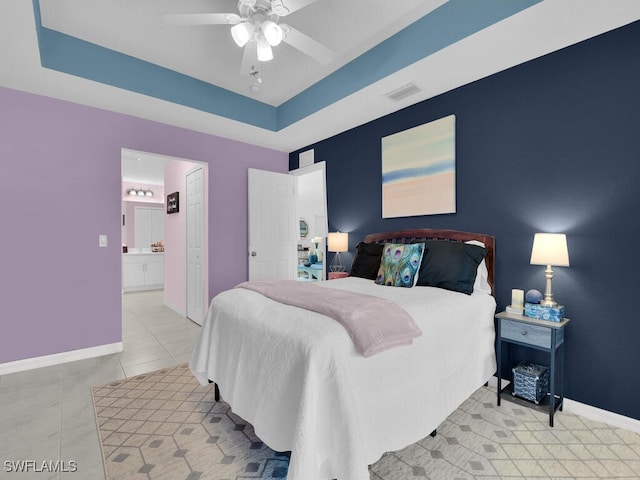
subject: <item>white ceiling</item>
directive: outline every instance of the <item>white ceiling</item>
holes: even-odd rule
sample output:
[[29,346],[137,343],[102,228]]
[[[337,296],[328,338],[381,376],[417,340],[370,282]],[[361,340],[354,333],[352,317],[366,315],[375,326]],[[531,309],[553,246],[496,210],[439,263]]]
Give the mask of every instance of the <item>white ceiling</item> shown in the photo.
[[279,105],[335,70],[442,4],[447,0],[405,0],[394,2],[393,8],[389,8],[389,0],[318,0],[282,18],[284,22],[322,43],[336,54],[331,63],[325,66],[285,43],[274,48],[274,60],[260,64],[262,83],[259,94],[252,94],[249,87],[255,82],[251,76],[239,73],[243,50],[233,42],[230,32],[230,25],[214,25],[179,27],[163,21],[162,14],[185,13],[238,13],[238,0],[190,0],[186,1],[166,0],[40,0],[43,26],[190,76],[275,106]]
[[[534,58],[640,19],[640,0],[546,0],[472,35],[331,104],[279,131],[268,130],[145,95],[44,68],[40,64],[33,6],[30,0],[1,0],[0,6],[0,85],[131,115],[288,152],[305,146],[413,104]],[[235,11],[233,0],[40,0],[46,23],[73,34],[189,74],[232,90],[247,91],[237,77],[240,54],[223,26],[170,28],[158,22],[158,13]],[[379,0],[319,0],[287,17],[287,22],[337,51],[335,63],[322,66],[284,45],[274,48],[274,70],[263,69],[264,82],[260,100],[276,105],[305,88],[317,78],[339,67],[442,2],[410,0],[394,2]],[[386,99],[384,95],[412,81],[421,89],[419,93],[399,102]]]
[[164,185],[164,171],[166,163],[170,158],[127,149],[123,149],[121,154],[122,176],[123,181],[135,183],[157,185]]

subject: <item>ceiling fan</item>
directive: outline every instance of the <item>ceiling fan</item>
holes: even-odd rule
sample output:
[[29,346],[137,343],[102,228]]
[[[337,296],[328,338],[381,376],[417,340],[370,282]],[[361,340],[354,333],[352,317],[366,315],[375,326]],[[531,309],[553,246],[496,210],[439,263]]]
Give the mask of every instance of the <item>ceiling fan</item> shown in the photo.
[[251,74],[258,62],[265,62],[273,59],[273,53],[272,48],[284,42],[319,62],[325,64],[329,63],[334,57],[334,52],[320,43],[289,25],[279,22],[281,18],[312,3],[317,0],[238,0],[238,13],[167,14],[163,15],[163,19],[170,24],[178,26],[213,25],[231,25],[231,34],[234,41],[239,47],[244,47],[241,72]]

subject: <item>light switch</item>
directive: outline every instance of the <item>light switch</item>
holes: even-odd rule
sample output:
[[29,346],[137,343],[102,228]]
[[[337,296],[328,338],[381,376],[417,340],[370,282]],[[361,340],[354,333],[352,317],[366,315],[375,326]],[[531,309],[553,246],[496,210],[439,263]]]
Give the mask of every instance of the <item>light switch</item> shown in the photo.
[[102,234],[100,235],[99,236],[99,247],[107,247],[107,235]]

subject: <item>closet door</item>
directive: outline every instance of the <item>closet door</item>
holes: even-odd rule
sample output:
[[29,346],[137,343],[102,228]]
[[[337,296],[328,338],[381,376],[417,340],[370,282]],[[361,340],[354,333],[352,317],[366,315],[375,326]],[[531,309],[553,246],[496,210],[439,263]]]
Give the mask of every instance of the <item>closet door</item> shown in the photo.
[[135,248],[150,248],[152,242],[151,229],[151,209],[140,207],[135,207]]
[[164,241],[164,209],[151,209],[151,238],[152,242]]
[[157,241],[164,240],[164,210],[161,208],[135,207],[135,248],[150,248],[152,243]]
[[205,260],[204,229],[204,168],[198,168],[186,174],[186,237],[187,249],[186,256],[187,260],[186,271],[186,307],[187,317],[202,326],[206,304],[204,298],[204,264]]

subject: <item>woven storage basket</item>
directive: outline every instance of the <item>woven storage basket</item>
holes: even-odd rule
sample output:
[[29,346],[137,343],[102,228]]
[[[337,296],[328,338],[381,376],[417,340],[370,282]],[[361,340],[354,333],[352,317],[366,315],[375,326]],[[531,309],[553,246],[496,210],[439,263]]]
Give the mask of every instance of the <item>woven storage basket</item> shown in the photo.
[[532,401],[538,404],[547,396],[549,389],[549,368],[528,362],[522,362],[512,369],[513,375],[513,395]]

